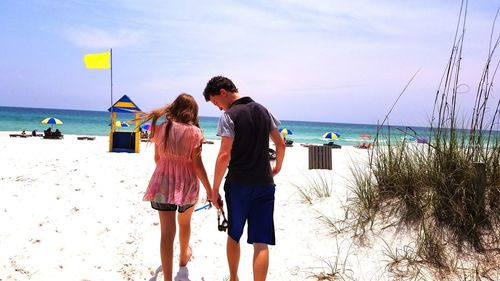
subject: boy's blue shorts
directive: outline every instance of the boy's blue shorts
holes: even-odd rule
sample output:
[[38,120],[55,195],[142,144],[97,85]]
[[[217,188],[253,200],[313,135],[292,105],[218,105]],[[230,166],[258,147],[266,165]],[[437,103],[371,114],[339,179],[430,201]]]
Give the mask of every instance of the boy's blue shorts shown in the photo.
[[275,236],[273,215],[274,211],[274,204],[275,184],[260,185],[240,184],[226,182],[224,186],[226,200],[228,212],[228,235],[234,240],[239,243],[246,221],[248,221],[247,235],[249,244],[258,243],[262,243],[270,245],[275,245]]

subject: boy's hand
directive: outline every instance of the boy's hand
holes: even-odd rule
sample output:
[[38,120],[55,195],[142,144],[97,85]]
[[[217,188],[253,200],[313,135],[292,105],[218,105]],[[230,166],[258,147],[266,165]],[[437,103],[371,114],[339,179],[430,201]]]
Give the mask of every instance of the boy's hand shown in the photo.
[[214,206],[218,209],[220,209],[222,208],[223,202],[219,193],[212,192],[212,196],[211,201]]

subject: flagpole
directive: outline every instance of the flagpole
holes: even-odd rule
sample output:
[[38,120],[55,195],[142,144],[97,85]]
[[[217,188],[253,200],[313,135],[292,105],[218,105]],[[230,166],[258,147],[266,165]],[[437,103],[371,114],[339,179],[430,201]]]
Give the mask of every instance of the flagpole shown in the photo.
[[111,83],[110,88],[111,92],[110,99],[110,128],[109,147],[109,152],[112,152],[113,148],[113,135],[115,127],[114,128],[115,125],[113,121],[114,120],[113,105],[113,73],[112,68],[113,70],[112,63],[112,48],[110,48],[110,73],[111,77],[110,82]]
[[[113,62],[112,55],[112,48],[110,48],[110,65],[111,83],[111,98],[110,102],[111,106],[111,117],[113,113],[113,70],[112,72],[113,68],[112,63]],[[110,125],[112,123],[112,119],[111,118],[111,122]]]

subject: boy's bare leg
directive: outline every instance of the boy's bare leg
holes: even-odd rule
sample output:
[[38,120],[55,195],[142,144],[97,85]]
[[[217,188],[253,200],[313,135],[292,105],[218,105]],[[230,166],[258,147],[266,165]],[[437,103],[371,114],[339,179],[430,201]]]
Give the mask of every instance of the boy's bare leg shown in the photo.
[[253,269],[254,277],[254,281],[262,281],[266,280],[267,272],[268,272],[269,260],[269,254],[268,245],[266,244],[258,243],[254,243]]
[[230,281],[238,281],[238,269],[240,257],[240,247],[239,243],[234,240],[229,236],[228,235],[227,242],[227,258],[229,267],[230,275]]
[[191,231],[191,217],[194,210],[194,206],[182,213],[178,213],[179,234],[180,252],[179,266],[186,266],[190,259],[192,254],[189,244],[190,237]]
[[164,277],[164,281],[172,281],[173,254],[173,244],[175,237],[176,232],[175,211],[159,211],[161,231],[160,247],[160,251],[162,264],[162,269]]

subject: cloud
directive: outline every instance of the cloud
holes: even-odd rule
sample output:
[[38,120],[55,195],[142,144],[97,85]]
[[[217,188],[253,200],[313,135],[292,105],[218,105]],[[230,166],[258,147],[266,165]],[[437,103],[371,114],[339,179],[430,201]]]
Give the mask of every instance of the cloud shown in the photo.
[[91,49],[125,47],[138,46],[143,45],[148,43],[146,38],[140,31],[124,28],[111,31],[94,27],[84,26],[80,26],[67,28],[64,33],[69,41],[78,47],[82,48]]

